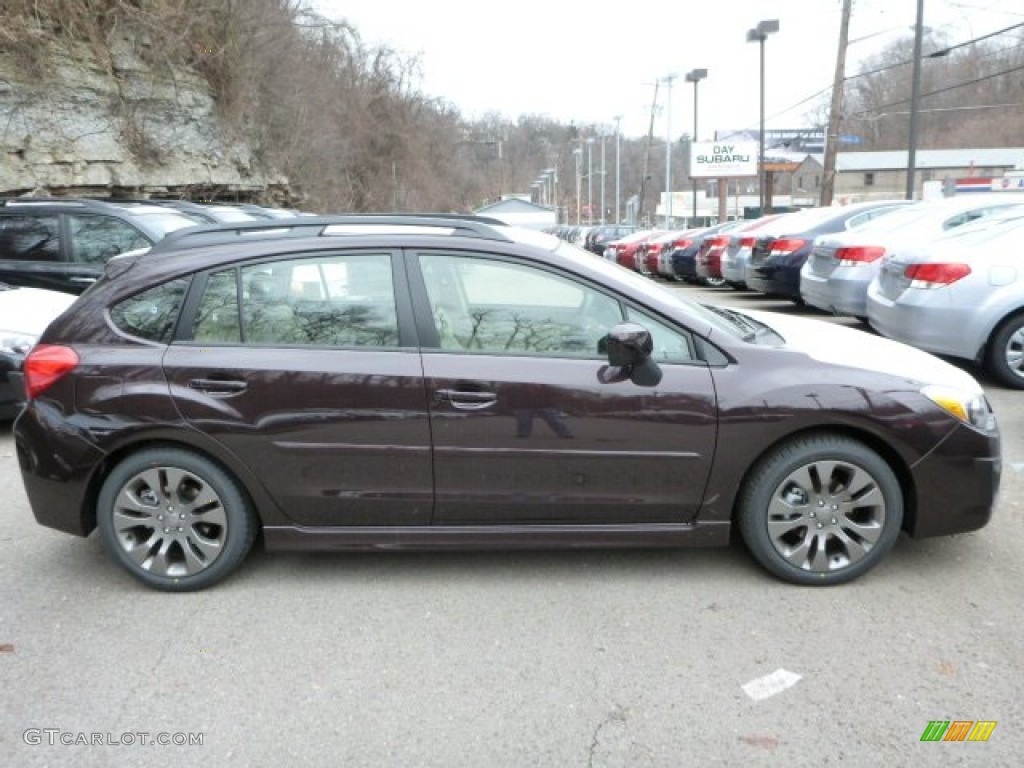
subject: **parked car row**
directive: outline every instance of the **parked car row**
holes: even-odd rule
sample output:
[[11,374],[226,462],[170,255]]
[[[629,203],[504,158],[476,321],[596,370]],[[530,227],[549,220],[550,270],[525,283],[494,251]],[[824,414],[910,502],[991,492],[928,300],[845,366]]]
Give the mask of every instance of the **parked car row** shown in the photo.
[[830,313],[856,317],[881,334],[928,351],[981,364],[1005,385],[1024,390],[1024,265],[1018,263],[1019,244],[1024,234],[1024,196],[1011,193],[977,194],[926,202],[883,201],[828,208],[816,208],[677,234],[673,275],[642,262],[640,253],[645,243],[658,241],[652,233],[638,233],[608,246],[618,263],[643,274],[751,290],[803,303]]

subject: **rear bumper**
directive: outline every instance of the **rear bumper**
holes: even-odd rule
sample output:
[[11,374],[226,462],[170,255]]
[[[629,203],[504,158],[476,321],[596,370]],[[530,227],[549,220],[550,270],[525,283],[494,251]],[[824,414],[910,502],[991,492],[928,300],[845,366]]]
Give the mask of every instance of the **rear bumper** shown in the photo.
[[865,317],[867,313],[866,298],[868,283],[817,276],[809,273],[801,273],[800,282],[800,293],[807,304],[832,313],[857,317]]
[[[23,482],[30,506],[38,523],[47,527],[80,536],[87,536],[94,526],[93,517],[85,513],[89,505],[88,492],[90,479],[105,457],[105,453],[89,440],[86,435],[52,406],[32,402],[21,412],[14,427],[16,449]],[[51,439],[59,435],[59,442]]]
[[23,357],[19,355],[4,354],[0,353],[0,420],[11,420],[17,415],[24,403],[24,385],[22,376],[20,372],[23,361]]

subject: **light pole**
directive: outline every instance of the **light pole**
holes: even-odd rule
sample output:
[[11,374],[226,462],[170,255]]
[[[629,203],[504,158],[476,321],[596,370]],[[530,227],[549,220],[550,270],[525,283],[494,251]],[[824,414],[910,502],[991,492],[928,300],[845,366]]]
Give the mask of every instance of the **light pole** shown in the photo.
[[[692,157],[692,145],[697,142],[698,128],[698,82],[708,76],[708,69],[694,69],[686,74],[685,81],[693,83],[694,103],[694,125],[691,146],[691,159]],[[692,208],[694,221],[691,222],[691,226],[696,226],[697,210],[697,181],[696,177],[691,176],[692,184]],[[693,170],[691,167],[691,175]]]
[[779,31],[779,23],[777,19],[759,21],[757,26],[747,31],[747,42],[759,42],[760,52],[760,103],[759,156],[758,166],[759,182],[759,198],[760,216],[769,212],[765,210],[765,159],[764,155],[765,147],[765,51],[764,45],[768,35]]
[[672,140],[671,127],[671,96],[672,84],[678,75],[674,73],[664,77],[667,86],[666,101],[666,193],[665,216],[665,230],[670,229],[670,222],[672,214],[671,171]]
[[621,221],[620,212],[620,153],[621,137],[620,124],[622,119],[621,115],[614,117],[616,125],[616,165],[615,188],[615,219],[614,224],[618,225]]
[[592,226],[593,220],[593,181],[592,183],[593,172],[592,151],[594,140],[592,137],[586,140],[587,146],[587,169],[588,191],[587,199],[588,201],[588,207],[587,224]]
[[601,149],[600,153],[601,167],[600,174],[601,178],[600,201],[600,212],[599,223],[603,225],[606,223],[605,217],[606,213],[605,201],[606,183],[605,141],[606,137],[606,130],[603,125],[601,131]]
[[576,214],[577,212],[576,222],[577,226],[581,225],[581,171],[582,151],[582,147],[576,147],[573,151],[575,160],[576,178]]

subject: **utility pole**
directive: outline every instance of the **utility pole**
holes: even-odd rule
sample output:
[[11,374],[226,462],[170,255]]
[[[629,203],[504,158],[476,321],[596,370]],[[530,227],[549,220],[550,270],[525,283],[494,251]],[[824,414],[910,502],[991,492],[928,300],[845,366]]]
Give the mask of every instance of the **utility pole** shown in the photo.
[[621,125],[622,116],[619,115],[614,118],[616,125],[616,164],[615,187],[615,218],[614,223],[617,225],[621,223],[620,210],[620,172],[621,162],[620,158],[621,142]]
[[674,73],[665,77],[667,87],[666,92],[666,188],[665,211],[665,230],[671,229],[671,222],[673,205],[671,181],[671,162],[673,146],[671,127],[671,98],[672,84],[678,75]]
[[831,206],[834,194],[837,156],[840,139],[845,77],[845,64],[852,0],[843,0],[838,51],[833,85],[828,127],[826,133],[826,138],[822,187],[820,193],[820,206]]
[[652,148],[655,117],[657,108],[657,104],[659,81],[655,81],[654,86],[654,97],[651,109],[649,129],[643,165],[643,170],[637,204],[636,211],[636,225],[643,226],[641,222],[643,215],[643,210],[646,186],[649,170],[651,147]]
[[916,155],[919,107],[920,102],[921,76],[924,0],[917,0],[917,8],[913,54],[912,87],[909,134],[908,163],[905,198],[913,201],[915,190]]

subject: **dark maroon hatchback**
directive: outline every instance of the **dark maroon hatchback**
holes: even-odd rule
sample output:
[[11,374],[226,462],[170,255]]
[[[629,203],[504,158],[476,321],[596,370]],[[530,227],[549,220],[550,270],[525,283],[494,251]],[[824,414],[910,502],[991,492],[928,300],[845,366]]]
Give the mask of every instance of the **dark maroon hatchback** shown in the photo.
[[299,218],[192,229],[172,235],[149,251],[114,258],[99,281],[49,327],[24,363],[28,403],[14,427],[21,471],[38,522],[83,537],[97,527],[114,560],[147,585],[168,590],[198,589],[217,582],[239,566],[259,532],[270,550],[358,550],[702,546],[726,544],[735,525],[755,558],[774,575],[799,584],[837,584],[858,577],[881,559],[902,531],[919,538],[982,528],[990,518],[999,481],[1000,445],[995,419],[978,383],[966,373],[922,352],[854,330],[808,320],[701,306],[553,237],[456,216]]

